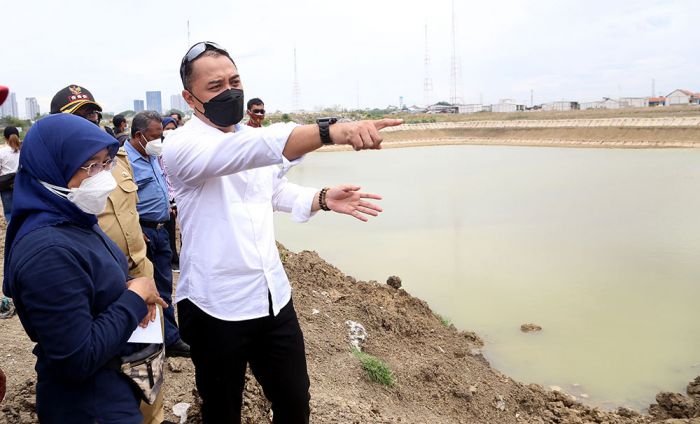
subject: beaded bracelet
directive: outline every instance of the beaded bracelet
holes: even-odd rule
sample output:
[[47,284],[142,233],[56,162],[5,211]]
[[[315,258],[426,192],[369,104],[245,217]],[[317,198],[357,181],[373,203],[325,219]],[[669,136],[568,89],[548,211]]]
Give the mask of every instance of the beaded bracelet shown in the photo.
[[326,196],[327,192],[330,188],[326,187],[322,189],[321,190],[319,194],[319,205],[321,209],[325,211],[329,211],[331,210],[328,206],[326,202]]

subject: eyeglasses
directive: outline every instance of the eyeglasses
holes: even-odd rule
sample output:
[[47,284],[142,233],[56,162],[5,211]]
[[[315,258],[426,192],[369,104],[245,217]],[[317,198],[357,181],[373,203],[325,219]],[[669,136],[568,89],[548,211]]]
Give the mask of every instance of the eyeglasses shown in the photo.
[[102,162],[98,162],[92,163],[87,166],[82,166],[79,168],[86,171],[88,176],[91,177],[96,175],[100,172],[104,170],[111,171],[114,167],[116,163],[116,158],[111,158]]
[[251,110],[251,113],[260,115],[264,115],[265,114],[265,110],[263,109],[255,109]]
[[180,72],[181,80],[185,86],[185,71],[186,65],[195,60],[202,54],[207,50],[217,50],[221,51],[230,57],[227,51],[216,43],[206,41],[204,42],[200,42],[196,44],[191,47],[183,58],[181,63]]
[[87,118],[92,116],[96,117],[100,115],[99,111],[95,109],[91,109],[93,110],[85,110],[87,111],[78,110],[78,111],[74,113],[79,116]]

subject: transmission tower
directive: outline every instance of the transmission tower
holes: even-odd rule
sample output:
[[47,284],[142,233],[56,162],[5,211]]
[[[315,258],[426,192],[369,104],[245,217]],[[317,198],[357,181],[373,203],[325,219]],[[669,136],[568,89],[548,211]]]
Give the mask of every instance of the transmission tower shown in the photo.
[[430,75],[430,61],[428,43],[428,27],[426,22],[425,27],[425,51],[424,66],[425,70],[424,87],[424,103],[426,107],[431,105],[431,95],[433,87],[432,79]]
[[294,49],[294,78],[292,90],[292,95],[293,111],[297,112],[301,110],[301,99],[300,101],[301,94],[300,85],[299,85],[297,69],[297,63],[296,46]]
[[452,14],[451,18],[452,40],[452,52],[451,56],[450,79],[450,103],[454,104],[458,103],[457,85],[458,67],[456,52],[456,34],[455,21],[454,4],[454,0],[452,0]]

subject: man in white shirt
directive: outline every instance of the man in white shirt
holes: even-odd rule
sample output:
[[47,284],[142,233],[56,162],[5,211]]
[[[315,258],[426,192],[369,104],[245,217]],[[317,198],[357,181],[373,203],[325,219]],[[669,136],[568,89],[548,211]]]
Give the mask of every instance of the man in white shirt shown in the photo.
[[381,199],[376,195],[359,192],[359,186],[343,186],[319,190],[297,186],[287,181],[282,174],[305,154],[327,144],[348,144],[357,149],[379,149],[382,138],[377,130],[403,122],[395,119],[341,123],[333,119],[320,120],[318,125],[279,124],[256,129],[238,124],[244,114],[241,78],[233,61],[224,49],[209,41],[193,45],[183,59],[180,72],[184,87],[182,94],[194,112],[189,122],[169,135],[163,157],[177,200],[182,237],[180,264],[181,274],[176,292],[181,336],[191,347],[198,391],[202,399],[202,415],[205,423],[239,423],[245,370],[248,363],[272,405],[275,423],[309,423],[309,386],[303,337],[291,299],[291,289],[275,244],[272,216],[274,211],[290,212],[294,220],[303,222],[320,209],[347,214],[363,221],[381,212],[381,208],[365,199]]

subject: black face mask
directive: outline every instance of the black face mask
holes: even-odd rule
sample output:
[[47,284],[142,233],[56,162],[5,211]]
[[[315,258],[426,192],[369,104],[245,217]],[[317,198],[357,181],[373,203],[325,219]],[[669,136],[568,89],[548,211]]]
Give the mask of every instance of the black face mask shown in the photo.
[[202,102],[192,93],[193,97],[202,103],[204,107],[204,112],[200,112],[214,124],[221,127],[228,127],[237,124],[242,120],[244,113],[244,95],[243,90],[237,89],[230,89],[224,91],[206,102]]

